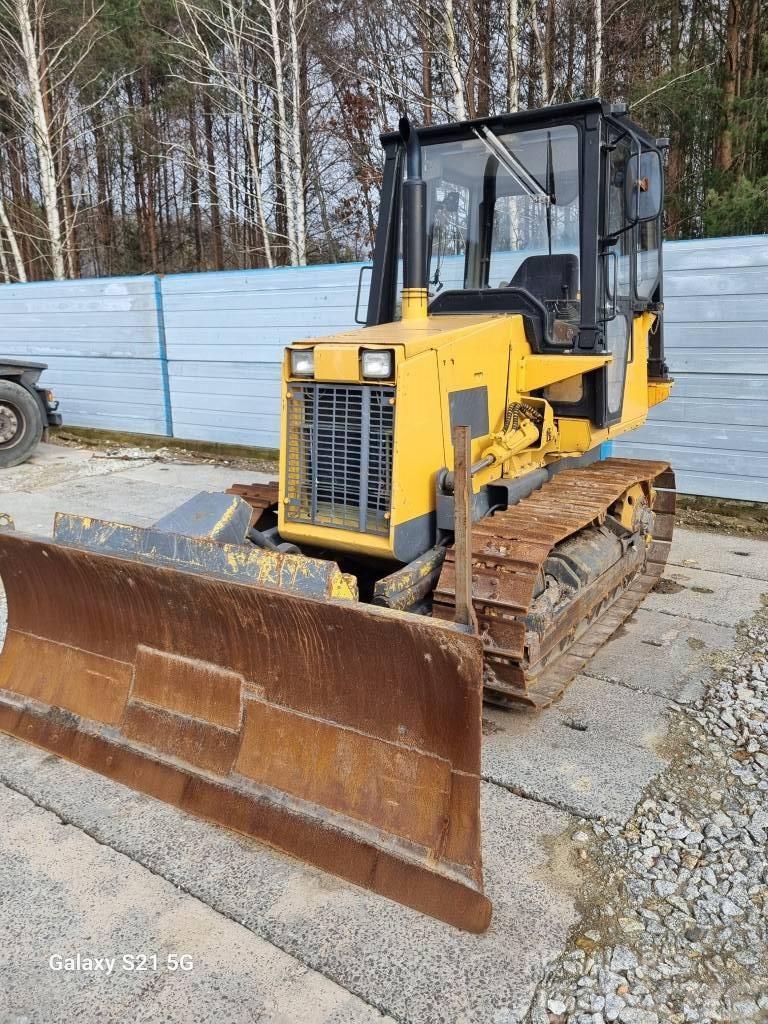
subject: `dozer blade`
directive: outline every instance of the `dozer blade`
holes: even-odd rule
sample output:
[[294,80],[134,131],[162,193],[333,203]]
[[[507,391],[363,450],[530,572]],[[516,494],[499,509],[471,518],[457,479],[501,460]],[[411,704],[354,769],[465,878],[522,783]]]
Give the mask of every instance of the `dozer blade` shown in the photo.
[[[279,850],[461,928],[480,933],[488,926],[492,907],[482,891],[479,812],[482,675],[482,642],[453,625],[344,600],[320,597],[321,566],[336,566],[296,556],[168,534],[160,545],[157,532],[60,516],[54,542],[7,532],[0,533],[0,572],[7,592],[9,627],[0,662],[0,729],[200,817],[262,841]],[[112,548],[98,550],[99,537]]]

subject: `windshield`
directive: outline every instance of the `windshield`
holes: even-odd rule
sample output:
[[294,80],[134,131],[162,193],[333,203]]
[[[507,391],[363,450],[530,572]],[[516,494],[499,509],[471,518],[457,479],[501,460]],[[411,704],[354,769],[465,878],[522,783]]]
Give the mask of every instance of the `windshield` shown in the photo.
[[577,306],[579,297],[579,133],[573,124],[549,128],[495,135],[483,126],[474,129],[473,139],[423,146],[424,174],[428,189],[427,223],[429,254],[429,292],[434,296],[444,289],[523,287],[547,304],[565,308]]

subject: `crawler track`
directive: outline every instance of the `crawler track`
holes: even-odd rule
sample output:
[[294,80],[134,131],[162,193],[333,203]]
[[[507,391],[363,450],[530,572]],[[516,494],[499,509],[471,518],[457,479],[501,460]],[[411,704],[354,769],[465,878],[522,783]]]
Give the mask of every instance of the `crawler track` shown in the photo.
[[[485,649],[485,699],[495,704],[545,707],[552,703],[651,590],[664,570],[673,532],[675,497],[673,472],[666,463],[619,459],[609,459],[585,468],[562,471],[540,489],[513,506],[473,525],[473,602]],[[530,627],[529,615],[544,562],[556,546],[587,527],[604,522],[609,509],[636,485],[642,485],[654,513],[653,536],[643,559],[625,557],[578,593],[574,600],[556,612],[543,635]],[[448,552],[434,598],[434,615],[439,618],[453,619],[455,569],[452,550]]]
[[235,484],[228,489],[226,493],[239,496],[249,504],[253,510],[256,518],[263,512],[269,509],[275,510],[278,502],[279,490],[277,481],[271,481],[267,483]]

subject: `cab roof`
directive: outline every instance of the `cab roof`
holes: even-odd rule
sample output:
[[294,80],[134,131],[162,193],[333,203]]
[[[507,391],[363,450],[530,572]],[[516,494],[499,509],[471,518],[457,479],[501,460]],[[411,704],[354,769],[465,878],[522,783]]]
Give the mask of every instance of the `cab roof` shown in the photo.
[[[426,144],[471,137],[476,129],[484,126],[493,131],[499,131],[580,119],[590,114],[610,118],[619,124],[623,123],[647,144],[656,149],[656,139],[628,116],[629,108],[624,104],[612,104],[596,98],[486,117],[415,128],[420,142]],[[383,146],[400,143],[399,132],[386,132],[380,136]]]

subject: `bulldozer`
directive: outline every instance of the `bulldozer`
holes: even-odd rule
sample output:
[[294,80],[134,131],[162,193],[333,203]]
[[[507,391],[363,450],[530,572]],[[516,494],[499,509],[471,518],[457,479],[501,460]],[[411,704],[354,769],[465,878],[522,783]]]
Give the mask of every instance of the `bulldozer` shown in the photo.
[[283,360],[279,481],[201,494],[147,528],[59,512],[51,540],[0,529],[0,571],[8,599],[8,630],[0,661],[0,730],[457,927],[482,933],[492,920],[482,876],[480,802],[483,701],[524,713],[543,713],[651,589],[663,571],[674,527],[674,477],[667,463],[609,457],[613,439],[644,424],[650,408],[668,397],[672,384],[664,359],[662,269],[663,141],[631,121],[626,106],[594,100],[416,129],[406,118],[383,138],[384,168],[365,323],[356,329],[290,344]]

